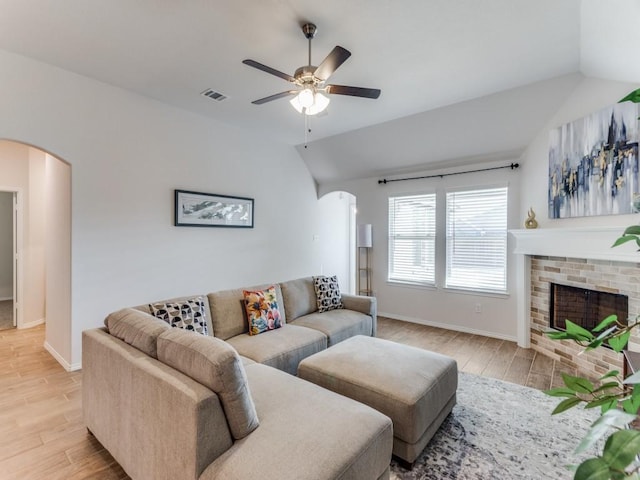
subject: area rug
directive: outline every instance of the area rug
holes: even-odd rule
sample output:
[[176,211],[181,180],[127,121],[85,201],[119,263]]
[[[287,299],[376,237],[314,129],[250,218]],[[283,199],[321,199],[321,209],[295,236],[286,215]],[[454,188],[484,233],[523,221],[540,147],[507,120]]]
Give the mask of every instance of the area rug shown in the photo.
[[583,409],[579,407],[552,417],[551,412],[559,401],[537,390],[489,378],[460,373],[457,404],[434,437],[416,461],[413,470],[407,471],[394,460],[391,465],[391,480],[444,480],[448,479],[465,480],[512,480],[571,479],[574,474],[566,467],[594,454],[595,450],[579,457],[573,453],[581,439],[598,415],[597,411]]

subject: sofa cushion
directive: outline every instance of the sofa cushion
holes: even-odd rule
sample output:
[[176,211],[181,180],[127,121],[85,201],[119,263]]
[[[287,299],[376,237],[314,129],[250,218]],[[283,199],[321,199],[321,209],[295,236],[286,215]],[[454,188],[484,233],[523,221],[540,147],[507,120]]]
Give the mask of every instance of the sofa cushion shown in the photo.
[[105,324],[110,334],[119,339],[152,357],[157,359],[157,339],[161,333],[171,329],[169,324],[161,320],[157,319],[149,314],[132,308],[126,308],[112,313],[106,317]]
[[219,396],[232,434],[236,440],[243,438],[257,428],[259,423],[254,404],[248,386],[244,367],[238,354],[230,345],[219,339],[194,334],[190,332],[178,329],[172,329],[160,335],[158,339],[158,359],[211,389]]
[[[393,437],[391,420],[372,408],[263,365],[249,365],[247,369],[247,375],[261,421],[261,426],[241,442],[236,442],[204,471],[199,480],[230,479],[254,479],[309,480],[321,478],[341,480],[352,479],[378,479],[387,471],[391,458]],[[281,448],[286,440],[286,448]],[[263,335],[270,336],[274,331]]]
[[[249,329],[244,304],[243,290],[251,290],[255,291],[267,288],[272,285],[262,285],[260,286],[227,290],[207,294],[211,313],[211,319],[213,327],[214,335],[222,340],[226,340],[234,336],[243,334],[248,332]],[[280,286],[276,284],[276,300],[279,306],[284,305],[282,294]],[[286,305],[285,309],[279,308],[281,316],[281,323],[286,324]]]
[[186,298],[180,301],[153,303],[149,305],[150,310],[153,316],[166,322],[173,327],[181,328],[208,336],[208,330],[206,318],[208,314],[206,313],[203,296]]
[[299,326],[288,324],[279,329],[272,330],[257,336],[251,336],[244,334],[230,338],[226,341],[237,350],[239,354],[248,357],[256,362],[271,366],[291,374],[296,375],[298,365],[302,359],[327,348],[327,337],[319,331]]
[[296,325],[314,329],[319,331],[328,337],[328,346],[331,346],[355,335],[361,335],[372,336],[372,317],[363,313],[351,310],[343,309],[337,309],[321,313],[317,312],[302,316],[296,319],[289,325]]
[[[206,295],[192,295],[190,296],[184,296],[161,300],[155,301],[152,303],[172,303],[181,302],[185,300],[199,296],[201,297],[204,304],[204,309],[206,313],[206,319],[207,325],[208,335],[213,336],[213,328],[211,323],[211,319],[210,310],[208,299]],[[147,304],[137,305],[130,308],[142,311],[149,314],[152,314],[150,304],[146,303]]]
[[312,277],[306,277],[281,283],[282,294],[284,301],[284,305],[288,320],[291,321],[301,316],[317,311],[317,303],[314,285]]
[[275,285],[266,289],[255,291],[243,290],[245,308],[249,326],[249,335],[256,335],[267,331],[276,329],[282,327],[281,316],[277,303]]
[[330,277],[326,276],[314,276],[313,278],[316,297],[317,308],[319,312],[324,312],[343,308],[337,277],[336,275]]

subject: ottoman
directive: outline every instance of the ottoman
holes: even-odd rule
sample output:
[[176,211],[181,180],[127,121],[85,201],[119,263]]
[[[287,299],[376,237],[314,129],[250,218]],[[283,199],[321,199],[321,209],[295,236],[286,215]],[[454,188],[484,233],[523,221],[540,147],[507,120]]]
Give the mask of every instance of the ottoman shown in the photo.
[[455,404],[458,378],[457,365],[454,359],[443,355],[381,339],[359,335],[350,338],[304,359],[299,365],[298,376],[313,383],[368,405],[391,418],[393,425],[393,454],[411,465],[426,446]]

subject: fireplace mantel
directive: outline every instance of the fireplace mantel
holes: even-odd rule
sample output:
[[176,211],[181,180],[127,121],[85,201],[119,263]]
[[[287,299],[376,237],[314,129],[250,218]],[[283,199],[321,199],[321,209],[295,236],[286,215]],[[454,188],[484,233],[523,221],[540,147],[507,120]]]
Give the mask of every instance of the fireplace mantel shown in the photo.
[[519,229],[508,231],[515,239],[515,247],[512,253],[523,255],[533,255],[604,260],[640,263],[640,256],[637,245],[633,242],[614,248],[610,248],[615,240],[623,234],[625,227],[582,227],[576,228]]
[[530,287],[531,277],[530,260],[532,256],[563,257],[581,259],[640,263],[640,254],[634,241],[615,248],[610,247],[625,230],[624,226],[615,227],[590,227],[523,229],[509,231],[515,241],[513,252],[516,258],[517,312],[517,335],[518,345],[525,348],[530,348]]

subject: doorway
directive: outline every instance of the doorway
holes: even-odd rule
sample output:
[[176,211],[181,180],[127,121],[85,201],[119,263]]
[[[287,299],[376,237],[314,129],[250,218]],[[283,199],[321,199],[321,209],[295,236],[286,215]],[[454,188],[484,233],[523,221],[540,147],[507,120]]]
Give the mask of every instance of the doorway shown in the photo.
[[9,191],[0,191],[0,330],[4,330],[16,327],[17,320],[16,315],[16,302],[17,268],[16,270],[17,226],[16,209],[17,193]]

